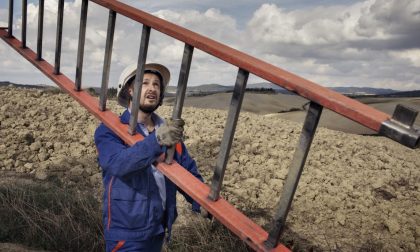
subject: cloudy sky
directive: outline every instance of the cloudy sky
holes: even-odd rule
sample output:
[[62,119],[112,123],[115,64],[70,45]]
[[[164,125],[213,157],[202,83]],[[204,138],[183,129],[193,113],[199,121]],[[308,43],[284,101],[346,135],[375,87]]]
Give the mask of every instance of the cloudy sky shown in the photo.
[[[360,1],[338,0],[275,0],[271,1],[253,0],[232,1],[220,0],[149,0],[141,1],[128,0],[121,1],[235,48],[325,86],[364,86],[405,90],[420,89],[420,0],[376,0]],[[90,2],[89,8],[83,79],[83,86],[100,86],[106,34],[108,11]],[[117,16],[117,20],[110,80],[110,86],[115,86],[120,72],[126,65],[137,61],[138,51],[141,32],[141,25],[121,16]],[[224,85],[233,85],[236,77],[237,68],[195,49],[189,79],[189,85],[216,83]],[[48,84],[52,83],[4,43],[0,40],[0,81],[10,81],[18,83],[40,83]],[[81,0],[71,1],[66,0],[65,10],[62,61],[62,72],[74,80],[76,60],[78,30]],[[172,75],[171,85],[176,85],[184,44],[156,31],[152,31],[147,61],[162,62],[170,68]],[[43,57],[50,62],[54,61],[57,0],[47,0],[45,4],[44,42]],[[36,44],[38,1],[29,0],[28,13],[28,45],[35,50]],[[21,17],[21,1],[15,0],[14,35],[20,39]],[[8,1],[0,1],[0,26],[7,26]],[[248,83],[263,82],[258,77],[251,75]]]

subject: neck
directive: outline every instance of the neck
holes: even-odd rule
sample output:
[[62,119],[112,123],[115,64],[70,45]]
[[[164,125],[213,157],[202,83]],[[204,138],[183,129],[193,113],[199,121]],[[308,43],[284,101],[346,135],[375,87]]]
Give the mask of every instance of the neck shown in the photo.
[[138,123],[141,123],[145,125],[146,126],[150,126],[148,125],[154,126],[154,124],[152,118],[152,113],[148,114],[150,113],[144,113],[143,111],[139,110],[138,117]]
[[[152,113],[146,113],[141,110],[139,110],[138,113],[138,117],[137,122],[143,124],[149,131],[153,131],[155,125],[152,119]],[[131,108],[130,106],[129,111],[131,114]]]

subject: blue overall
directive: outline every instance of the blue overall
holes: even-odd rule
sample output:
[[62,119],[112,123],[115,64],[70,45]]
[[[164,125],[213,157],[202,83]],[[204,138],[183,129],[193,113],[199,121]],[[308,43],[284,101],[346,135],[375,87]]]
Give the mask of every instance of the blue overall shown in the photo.
[[[178,187],[165,177],[166,201],[164,211],[158,186],[153,175],[152,165],[167,148],[159,145],[155,133],[145,134],[138,123],[136,130],[144,136],[144,140],[136,143],[132,146],[128,145],[103,123],[95,131],[95,142],[98,152],[98,161],[102,171],[104,189],[103,200],[103,213],[104,235],[108,245],[113,246],[120,241],[126,242],[119,251],[124,251],[124,246],[136,243],[140,244],[164,236],[165,230],[169,241],[172,225],[177,217],[176,202],[176,192]],[[182,153],[175,152],[174,160],[203,182],[203,180],[197,169],[195,161],[189,155],[184,144],[182,143]],[[192,205],[192,211],[200,212],[200,205],[181,190],[179,190]],[[120,117],[120,121],[125,124],[129,123],[130,114],[127,109]],[[157,127],[163,123],[163,119],[152,113],[152,119]],[[133,251],[143,251],[139,248]]]

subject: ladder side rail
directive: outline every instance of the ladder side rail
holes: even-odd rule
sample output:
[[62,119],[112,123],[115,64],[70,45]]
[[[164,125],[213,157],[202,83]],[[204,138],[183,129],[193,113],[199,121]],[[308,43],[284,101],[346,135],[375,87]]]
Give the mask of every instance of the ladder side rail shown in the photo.
[[105,111],[106,109],[107,96],[108,92],[109,76],[111,60],[112,56],[112,52],[114,36],[116,17],[116,12],[112,10],[109,10],[108,24],[107,31],[107,35],[105,48],[104,63],[103,68],[101,88],[99,102],[99,107],[101,111]]
[[44,14],[44,0],[39,0],[38,13],[38,23],[37,42],[37,60],[42,60],[42,52],[43,36],[43,32]]
[[[195,48],[185,43],[184,49],[180,72],[178,80],[178,84],[177,88],[174,109],[173,107],[172,119],[179,119],[181,118],[187,86],[191,63],[194,49]],[[175,146],[171,146],[171,147],[167,149],[165,161],[167,164],[171,164],[172,162],[175,151]]]
[[300,138],[297,146],[288,172],[286,181],[285,181],[280,199],[277,205],[277,209],[273,221],[273,226],[269,233],[269,237],[265,243],[268,249],[276,246],[284,229],[287,216],[290,208],[307,158],[318,124],[323,108],[322,106],[311,101],[303,126]]
[[[156,166],[159,170],[179,187],[213,215],[217,219],[234,233],[248,244],[252,248],[259,251],[268,251],[264,245],[264,241],[268,238],[268,233],[221,197],[217,201],[213,201],[207,198],[210,188],[196,178],[185,169],[175,162],[170,165],[160,161]],[[110,110],[102,111],[98,108],[98,100],[90,95],[84,90],[78,91],[74,89],[75,83],[63,74],[57,75],[53,74],[54,67],[46,61],[37,61],[35,52],[30,49],[22,49],[20,41],[15,38],[8,38],[8,33],[3,27],[0,31],[0,37],[14,49],[71,96],[80,104],[87,109],[90,113],[101,121],[128,144],[132,145],[144,139],[139,133],[133,136],[128,133],[129,126],[120,123],[119,117]],[[290,250],[280,243],[277,247],[270,251],[288,252]]]
[[61,51],[62,43],[63,20],[64,8],[64,0],[59,0],[58,4],[57,17],[56,39],[55,58],[54,70],[54,74],[59,74],[60,72]]
[[144,72],[147,56],[149,42],[151,30],[150,26],[143,25],[138,58],[136,74],[134,82],[134,89],[132,101],[131,111],[129,123],[129,134],[133,136],[136,132],[136,129],[138,118],[139,107],[140,103],[140,99],[143,81]]
[[82,90],[81,89],[82,80],[83,62],[84,52],[85,40],[87,21],[88,4],[88,0],[82,0],[81,11],[80,19],[79,36],[78,44],[77,61],[76,71],[75,84],[75,89],[78,91]]
[[211,187],[211,191],[208,196],[211,200],[215,201],[219,198],[224,176],[229,155],[234,136],[235,131],[244,95],[249,74],[246,70],[240,69],[239,68],[234,89],[232,96],[227,119],[221,144],[219,153],[214,172],[212,179]]
[[22,0],[22,30],[21,32],[22,48],[26,48],[26,43],[27,25],[27,0]]
[[9,0],[9,4],[8,25],[8,37],[10,37],[10,39],[13,35],[13,16],[14,2],[13,0]]
[[420,132],[411,129],[407,132],[401,129],[391,130],[393,132],[397,131],[397,135],[409,136],[410,141],[405,141],[406,137],[397,137],[390,133],[390,131],[381,129],[391,127],[385,122],[389,122],[391,118],[388,114],[317,84],[263,61],[213,40],[184,28],[157,17],[120,2],[105,0],[89,0],[104,7],[115,10],[118,13],[138,22],[145,24],[167,35],[190,45],[222,60],[236,66],[299,95],[305,98],[315,102],[345,117],[369,128],[404,145],[413,148],[417,148],[420,143]]

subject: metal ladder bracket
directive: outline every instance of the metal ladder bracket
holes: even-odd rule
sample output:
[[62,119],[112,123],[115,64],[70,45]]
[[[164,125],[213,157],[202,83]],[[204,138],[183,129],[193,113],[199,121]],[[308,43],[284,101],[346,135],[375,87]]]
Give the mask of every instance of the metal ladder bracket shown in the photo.
[[407,126],[408,127],[412,127],[416,118],[419,112],[409,107],[399,104],[398,104],[395,109],[392,119],[393,119]]
[[403,105],[399,104],[396,108],[391,119],[384,121],[379,129],[379,133],[384,136],[388,137],[408,147],[413,148],[418,148],[420,145],[420,129],[413,126],[415,120],[418,114],[418,111]]

